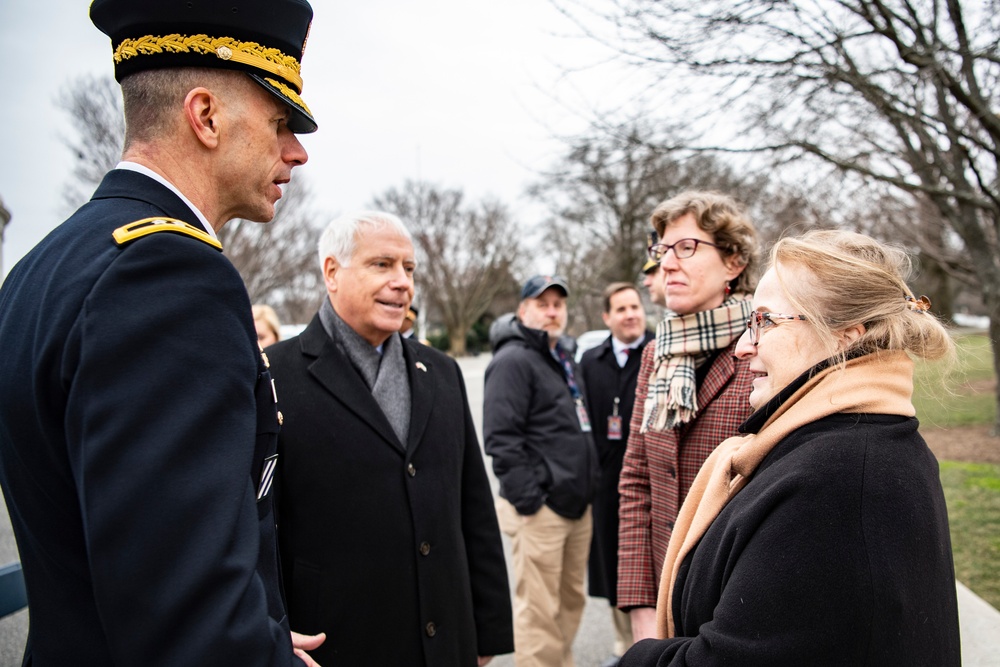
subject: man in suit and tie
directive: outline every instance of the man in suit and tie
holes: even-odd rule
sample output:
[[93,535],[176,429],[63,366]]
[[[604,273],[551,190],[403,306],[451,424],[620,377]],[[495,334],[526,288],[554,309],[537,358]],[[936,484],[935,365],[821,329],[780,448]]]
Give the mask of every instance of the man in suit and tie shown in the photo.
[[601,475],[593,503],[593,535],[588,566],[589,592],[591,596],[607,598],[610,604],[615,637],[612,657],[602,663],[602,667],[613,667],[632,644],[631,624],[628,615],[616,608],[619,497],[618,484],[627,442],[642,352],[645,346],[655,336],[646,329],[646,317],[636,285],[625,282],[616,282],[607,286],[603,293],[603,320],[611,335],[600,345],[585,352],[580,362],[580,371],[584,381],[585,397],[592,421],[594,439],[600,461]]
[[456,362],[438,351],[402,337],[398,332],[413,297],[416,264],[411,236],[397,216],[370,210],[333,220],[320,239],[319,254],[328,297],[302,335],[267,348],[285,421],[279,440],[279,533],[291,627],[299,632],[326,631],[328,640],[312,655],[324,665],[484,666],[493,655],[513,651],[510,591],[491,491],[468,405],[463,378]]

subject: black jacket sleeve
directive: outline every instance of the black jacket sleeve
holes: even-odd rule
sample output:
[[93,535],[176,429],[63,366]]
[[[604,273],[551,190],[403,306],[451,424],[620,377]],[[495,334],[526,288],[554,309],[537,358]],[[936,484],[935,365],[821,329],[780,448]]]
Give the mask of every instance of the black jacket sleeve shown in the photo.
[[528,424],[533,398],[534,373],[528,361],[513,350],[514,354],[501,352],[502,357],[495,357],[485,375],[483,411],[485,450],[493,459],[494,471],[500,482],[502,495],[523,515],[531,515],[537,512],[546,501],[536,473],[539,461],[528,445]]

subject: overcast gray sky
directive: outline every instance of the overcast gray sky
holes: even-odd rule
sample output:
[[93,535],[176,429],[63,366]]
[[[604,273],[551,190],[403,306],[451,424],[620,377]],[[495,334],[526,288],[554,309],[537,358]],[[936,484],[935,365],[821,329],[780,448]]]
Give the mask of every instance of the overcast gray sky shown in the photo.
[[[409,178],[421,178],[448,187],[462,187],[470,198],[494,195],[507,201],[527,224],[538,218],[538,209],[523,199],[523,188],[558,155],[559,145],[549,138],[553,128],[563,133],[579,132],[585,125],[578,110],[607,96],[617,83],[604,71],[590,71],[569,81],[560,78],[561,67],[600,61],[604,54],[591,42],[565,37],[575,29],[544,0],[441,0],[356,2],[313,0],[315,18],[303,62],[304,96],[319,123],[320,131],[303,139],[310,156],[308,164],[294,171],[312,184],[318,208],[331,215],[364,206],[374,195]],[[110,41],[89,21],[87,0],[13,1],[0,1],[0,55],[3,98],[0,108],[0,197],[13,216],[3,244],[3,273],[66,216],[60,196],[73,163],[60,138],[70,132],[63,113],[53,103],[61,87],[80,74],[112,74]]]

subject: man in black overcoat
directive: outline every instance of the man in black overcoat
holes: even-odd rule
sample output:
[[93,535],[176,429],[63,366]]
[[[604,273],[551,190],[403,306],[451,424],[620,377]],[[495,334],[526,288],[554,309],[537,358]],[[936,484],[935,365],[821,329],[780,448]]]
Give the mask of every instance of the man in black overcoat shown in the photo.
[[[280,587],[270,481],[280,419],[265,362],[258,347],[247,294],[238,272],[224,255],[215,233],[232,217],[268,222],[293,168],[308,159],[295,134],[317,128],[300,97],[299,62],[313,12],[305,0],[166,1],[95,0],[90,9],[93,22],[111,38],[125,108],[126,136],[122,162],[108,173],[91,200],[43,240],[12,269],[0,292],[0,348],[5,352],[0,382],[0,477],[23,566],[31,621],[23,664],[37,667],[136,665],[169,667],[202,665],[287,666],[304,664],[294,655]],[[319,639],[295,639],[296,646],[313,647]]]
[[459,367],[452,358],[397,333],[413,297],[415,261],[411,236],[397,217],[381,212],[362,212],[335,219],[320,238],[319,250],[328,296],[303,334],[267,348],[285,421],[278,444],[282,462],[278,481],[280,542],[291,627],[300,633],[326,632],[328,640],[311,654],[326,667],[369,665],[472,667],[485,664],[492,655],[513,651],[510,591],[493,500]]
[[617,282],[610,285],[604,290],[602,319],[612,334],[601,344],[584,353],[580,366],[586,393],[586,403],[590,412],[594,439],[599,455],[601,475],[593,506],[593,536],[588,567],[589,592],[591,596],[608,598],[616,634],[613,654],[603,665],[612,667],[632,643],[630,617],[616,608],[619,497],[618,483],[629,433],[629,427],[643,348],[654,335],[646,330],[646,319],[639,293],[633,283]]

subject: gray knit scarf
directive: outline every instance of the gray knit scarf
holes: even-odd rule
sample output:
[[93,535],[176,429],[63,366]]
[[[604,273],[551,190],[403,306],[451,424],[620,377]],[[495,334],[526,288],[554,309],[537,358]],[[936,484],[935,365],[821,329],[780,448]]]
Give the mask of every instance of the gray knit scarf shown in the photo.
[[319,313],[322,325],[333,341],[349,359],[352,365],[362,377],[405,450],[407,444],[410,420],[411,400],[409,381],[400,335],[392,333],[382,346],[382,354],[348,325],[335,311],[328,298],[323,300]]
[[697,398],[696,369],[710,359],[714,352],[725,349],[743,333],[753,307],[745,295],[731,295],[717,308],[681,316],[670,314],[656,326],[654,364],[644,409],[641,432],[669,430],[692,420],[698,414]]

